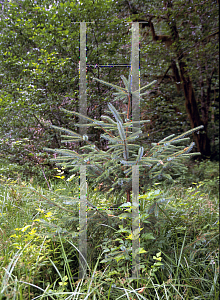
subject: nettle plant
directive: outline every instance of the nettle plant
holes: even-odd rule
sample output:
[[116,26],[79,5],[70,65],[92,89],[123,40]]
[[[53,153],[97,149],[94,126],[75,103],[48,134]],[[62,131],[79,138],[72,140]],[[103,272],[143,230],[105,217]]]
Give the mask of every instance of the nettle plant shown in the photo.
[[[190,156],[201,154],[199,153],[189,153],[195,144],[192,141],[188,146],[184,145],[189,139],[188,135],[203,128],[203,125],[188,131],[178,136],[173,134],[163,139],[157,143],[152,143],[152,147],[140,143],[142,131],[139,128],[136,132],[132,132],[132,126],[149,122],[149,120],[143,120],[139,122],[132,122],[131,117],[131,107],[132,95],[140,91],[131,92],[131,75],[128,79],[121,75],[125,88],[120,87],[98,79],[94,79],[117,90],[114,101],[123,101],[127,106],[127,110],[121,113],[109,102],[107,114],[101,116],[101,120],[95,120],[76,112],[61,109],[67,113],[82,117],[87,120],[87,124],[76,124],[76,126],[84,126],[88,127],[92,126],[103,130],[102,138],[107,140],[108,144],[105,150],[99,149],[95,144],[91,142],[86,134],[82,135],[69,129],[58,127],[51,124],[51,127],[61,132],[62,141],[63,143],[82,142],[86,144],[80,147],[79,151],[64,149],[53,149],[45,148],[46,151],[51,151],[59,154],[60,156],[51,160],[73,173],[79,172],[79,165],[86,165],[87,178],[95,187],[99,186],[101,192],[107,193],[107,196],[111,194],[117,195],[119,200],[122,196],[126,196],[127,202],[130,202],[130,196],[132,188],[132,165],[139,165],[140,179],[140,183],[146,190],[155,180],[172,180],[171,174],[181,174],[181,169],[184,169],[183,161]],[[141,88],[142,91],[156,82],[155,81]],[[148,92],[143,92],[140,97],[146,94]],[[110,112],[113,117],[106,115]]]

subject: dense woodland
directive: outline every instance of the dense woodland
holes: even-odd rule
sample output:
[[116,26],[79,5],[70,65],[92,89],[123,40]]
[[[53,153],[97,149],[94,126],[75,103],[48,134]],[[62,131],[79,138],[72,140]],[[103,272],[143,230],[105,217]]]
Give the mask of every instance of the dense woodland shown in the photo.
[[[142,86],[156,79],[157,83],[141,100],[141,119],[151,120],[144,130],[145,136],[144,143],[151,143],[173,133],[180,133],[203,124],[205,129],[194,136],[197,151],[201,152],[201,158],[218,159],[219,84],[218,79],[219,74],[218,29],[218,2],[212,1],[86,1],[82,3],[71,1],[36,1],[13,1],[2,3],[1,18],[0,68],[1,104],[0,111],[1,133],[1,157],[11,162],[20,164],[27,173],[38,173],[35,169],[39,162],[48,165],[48,155],[42,150],[45,145],[54,148],[61,148],[60,135],[48,128],[47,123],[72,129],[77,119],[68,116],[59,109],[63,108],[78,111],[79,65],[79,25],[79,21],[96,22],[87,24],[87,61],[88,65],[87,72],[88,115],[99,120],[109,101],[113,102],[112,89],[93,81],[94,77],[116,84],[121,80],[120,75],[128,76],[130,68],[121,66],[112,68],[97,66],[109,64],[130,64],[131,50],[131,21],[141,22],[140,27],[140,73]],[[99,133],[92,132],[94,141],[100,141]],[[116,103],[118,109],[123,103]]]
[[[0,2],[0,233],[0,299],[34,299],[38,296],[47,299],[218,299],[218,223],[219,101],[219,1],[202,0],[87,0],[83,1],[13,0]],[[140,183],[142,187],[140,199],[141,219],[142,274],[146,277],[141,281],[130,280],[128,284],[123,278],[129,276],[131,234],[129,216],[131,212],[125,203],[131,201],[131,187],[120,188],[113,184],[116,177],[109,183],[105,176],[89,176],[89,200],[92,208],[124,204],[125,213],[92,211],[88,212],[90,222],[88,234],[88,259],[90,279],[71,282],[71,276],[78,276],[77,248],[79,210],[77,201],[79,192],[78,173],[62,167],[56,160],[56,152],[63,148],[83,154],[84,139],[63,143],[62,131],[55,128],[61,128],[79,133],[78,121],[79,101],[80,22],[87,22],[87,116],[93,120],[100,120],[112,104],[117,112],[112,109],[116,124],[128,106],[127,100],[115,97],[113,84],[123,88],[130,73],[132,22],[139,22],[140,36],[140,88],[154,82],[140,98],[140,119],[150,121],[142,125],[138,143],[140,147],[137,156],[139,160],[148,149],[172,135],[184,137],[186,132],[191,132],[190,141],[195,143],[193,149],[187,141],[183,140],[186,153],[191,151],[197,154],[175,165],[177,172],[169,169],[164,181],[157,176],[155,181],[141,173]],[[102,139],[103,129],[90,126],[87,131],[90,142],[101,151],[108,149],[109,139]],[[163,166],[163,160],[152,151],[152,157]],[[115,189],[113,194],[106,196],[105,192],[111,189],[112,183]],[[117,254],[123,246],[125,255]],[[172,151],[183,149],[173,147]],[[45,149],[55,149],[54,153]],[[110,167],[117,168],[108,161]],[[62,109],[75,112],[71,114]]]

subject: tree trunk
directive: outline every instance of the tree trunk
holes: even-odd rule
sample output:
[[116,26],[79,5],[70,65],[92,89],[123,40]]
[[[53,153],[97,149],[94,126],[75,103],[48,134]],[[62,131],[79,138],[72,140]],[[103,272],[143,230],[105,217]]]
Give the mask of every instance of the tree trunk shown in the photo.
[[[190,120],[191,128],[194,128],[201,125],[204,125],[204,129],[202,133],[194,133],[194,138],[196,143],[197,149],[201,154],[204,157],[210,156],[211,154],[210,140],[207,135],[207,129],[208,121],[204,123],[200,116],[199,111],[192,82],[187,70],[187,66],[183,59],[184,56],[180,47],[179,36],[175,22],[173,20],[169,20],[170,28],[173,41],[176,43],[176,48],[177,60],[179,65],[181,82],[184,93],[185,99],[185,104],[186,110]],[[168,18],[169,19],[169,15]]]
[[186,64],[182,61],[181,56],[179,59],[178,57],[178,62],[180,70],[180,75],[185,98],[185,106],[190,120],[191,128],[194,128],[200,125],[204,125],[204,129],[203,133],[200,132],[199,134],[195,133],[194,137],[198,151],[203,155],[201,156],[209,156],[211,155],[210,146],[210,141],[207,135],[207,123],[204,123],[201,119],[199,114],[197,102],[195,96],[195,94],[190,77],[186,69]]
[[[208,119],[207,120],[209,106],[207,102],[206,105],[202,105],[203,113],[206,118],[200,118],[199,111],[195,94],[193,87],[192,81],[187,70],[187,66],[183,59],[183,55],[180,42],[179,41],[179,36],[175,21],[170,17],[170,12],[167,15],[167,21],[169,26],[171,30],[171,36],[162,36],[156,35],[153,23],[152,22],[152,17],[150,17],[149,22],[149,26],[151,30],[153,41],[161,40],[169,48],[174,42],[176,45],[176,52],[177,60],[179,67],[180,75],[175,60],[172,60],[171,66],[176,83],[181,80],[181,85],[184,92],[186,110],[190,120],[191,128],[194,128],[200,125],[204,125],[204,131],[194,134],[194,138],[196,143],[197,149],[203,157],[211,156],[211,150],[210,141],[207,135],[207,131]],[[168,7],[172,7],[172,1],[169,0],[164,2],[164,5]],[[179,93],[180,86],[178,86],[177,89]],[[207,99],[209,96],[207,90]]]

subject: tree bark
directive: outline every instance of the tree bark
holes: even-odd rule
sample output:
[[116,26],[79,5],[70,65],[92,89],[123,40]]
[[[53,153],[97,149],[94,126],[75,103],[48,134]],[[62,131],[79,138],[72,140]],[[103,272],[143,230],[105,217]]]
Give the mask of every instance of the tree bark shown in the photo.
[[[184,92],[186,110],[190,120],[191,128],[194,128],[201,125],[204,125],[204,131],[193,134],[197,149],[201,153],[202,157],[206,157],[211,155],[210,140],[207,135],[207,131],[208,119],[205,123],[200,117],[199,111],[195,94],[192,81],[187,70],[187,66],[183,59],[184,57],[180,45],[179,40],[179,36],[175,22],[175,21],[169,19],[169,14],[168,16],[168,22],[171,30],[171,34],[170,41],[172,38],[172,43],[176,42],[176,50],[177,60],[179,67],[180,73],[178,76],[177,72],[179,72],[175,62],[176,61],[172,60],[172,67],[174,74],[176,78],[180,78],[182,88]],[[151,22],[151,18],[149,21],[153,40],[160,40],[163,42],[167,42],[161,37],[156,35],[152,21]],[[207,110],[207,105],[203,108]],[[206,115],[208,114],[208,110],[205,114]],[[177,89],[179,92],[179,87]]]
[[[205,123],[200,117],[199,111],[195,94],[192,81],[188,73],[186,64],[183,60],[184,56],[180,47],[179,36],[176,25],[174,21],[169,21],[170,25],[171,33],[173,38],[173,42],[176,42],[176,49],[177,59],[179,67],[182,86],[184,93],[186,110],[190,120],[191,128],[194,128],[201,125],[204,125],[204,130],[198,133],[194,133],[194,138],[198,150],[201,154],[203,158],[211,155],[210,139],[208,138],[207,131],[208,119]],[[206,116],[209,112],[204,112]]]
[[191,126],[191,128],[194,128],[200,125],[204,125],[204,131],[199,133],[200,134],[194,133],[194,137],[198,151],[202,154],[203,157],[212,155],[211,154],[210,147],[210,141],[207,135],[207,128],[208,122],[204,123],[201,119],[199,114],[198,107],[191,79],[186,69],[186,66],[185,61],[184,63],[180,57],[178,60],[178,62],[180,70],[180,75],[185,98],[185,104],[186,110],[188,114]]

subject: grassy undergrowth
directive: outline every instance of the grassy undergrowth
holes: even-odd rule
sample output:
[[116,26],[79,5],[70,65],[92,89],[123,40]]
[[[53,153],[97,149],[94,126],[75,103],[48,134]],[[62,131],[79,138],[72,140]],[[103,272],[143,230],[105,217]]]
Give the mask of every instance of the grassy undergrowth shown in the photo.
[[[79,189],[77,181],[67,181],[61,176],[57,181],[49,182],[50,188],[43,188],[32,182],[8,179],[2,176],[0,180],[0,300],[5,299],[136,299],[218,299],[219,295],[218,277],[219,273],[218,248],[219,221],[218,206],[218,164],[207,162],[193,167],[194,174],[191,172],[169,187],[159,182],[140,196],[141,224],[141,248],[145,250],[140,256],[141,262],[140,279],[130,279],[131,261],[131,241],[129,237],[130,230],[129,207],[123,211],[95,210],[91,208],[88,212],[88,276],[82,280],[73,279],[78,275],[78,206],[78,199]],[[108,199],[96,189],[89,188],[89,202],[95,206],[106,208],[112,205],[117,199]],[[156,206],[155,200],[166,199]],[[120,200],[125,203],[125,198]]]

